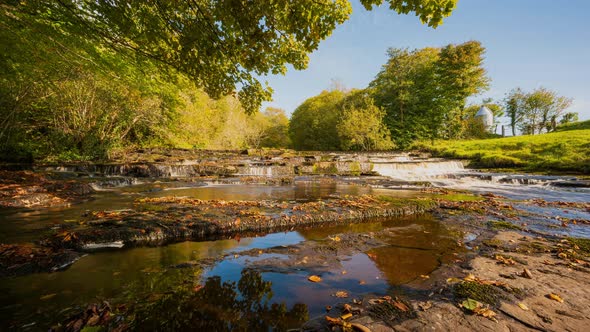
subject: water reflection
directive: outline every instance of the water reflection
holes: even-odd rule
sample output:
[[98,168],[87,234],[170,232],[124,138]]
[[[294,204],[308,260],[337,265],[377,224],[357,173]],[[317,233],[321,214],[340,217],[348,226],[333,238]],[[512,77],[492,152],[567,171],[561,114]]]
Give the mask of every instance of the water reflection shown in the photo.
[[139,331],[154,330],[190,330],[213,331],[285,331],[290,328],[297,327],[308,319],[307,305],[300,303],[294,304],[289,310],[285,303],[272,303],[273,294],[271,281],[264,281],[260,273],[248,269],[244,269],[238,282],[224,281],[218,276],[208,278],[203,287],[194,291],[187,289],[178,290],[150,305],[142,308],[135,313],[135,329]]

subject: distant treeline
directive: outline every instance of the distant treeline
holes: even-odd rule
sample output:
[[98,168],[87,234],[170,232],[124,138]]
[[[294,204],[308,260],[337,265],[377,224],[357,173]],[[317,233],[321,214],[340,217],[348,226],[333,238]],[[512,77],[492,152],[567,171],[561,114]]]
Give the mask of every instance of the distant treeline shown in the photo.
[[[341,89],[326,91],[307,100],[293,112],[289,131],[294,148],[304,150],[379,150],[408,148],[413,142],[425,140],[479,138],[494,137],[501,116],[507,116],[510,120],[510,127],[514,136],[518,133],[531,134],[554,131],[558,122],[565,123],[577,120],[577,113],[562,113],[571,105],[571,100],[545,88],[540,88],[528,93],[517,88],[508,93],[504,100],[496,101],[485,99],[479,104],[467,104],[467,99],[488,90],[490,80],[483,66],[485,49],[478,41],[469,41],[458,45],[451,44],[441,48],[430,47],[416,50],[400,49],[390,49],[388,53],[389,59],[375,78],[364,90],[345,91]],[[483,105],[494,114],[495,122],[491,128],[484,128],[483,122],[474,116]]]

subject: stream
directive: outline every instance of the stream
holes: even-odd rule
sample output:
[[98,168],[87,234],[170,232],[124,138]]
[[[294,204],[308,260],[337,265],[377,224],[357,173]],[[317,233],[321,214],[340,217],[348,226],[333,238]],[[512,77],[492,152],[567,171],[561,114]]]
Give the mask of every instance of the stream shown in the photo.
[[[335,292],[345,290],[351,298],[372,294],[383,294],[393,290],[399,293],[421,292],[420,279],[468,248],[456,245],[463,235],[447,229],[443,221],[426,214],[402,218],[379,218],[366,223],[337,226],[310,227],[252,237],[239,237],[199,242],[188,241],[155,247],[137,247],[89,252],[68,268],[59,272],[31,274],[3,279],[0,287],[0,330],[44,330],[82,309],[89,303],[109,302],[112,307],[132,304],[147,313],[164,298],[198,290],[204,294],[234,294],[220,299],[219,308],[242,308],[246,299],[248,315],[267,323],[266,329],[295,328],[308,319],[325,313],[325,308],[338,302]],[[346,175],[337,178],[313,175],[297,175],[292,183],[281,185],[245,184],[229,181],[187,181],[180,177],[145,178],[111,177],[113,185],[96,186],[92,199],[67,207],[36,209],[0,208],[0,243],[18,243],[34,241],[51,232],[54,225],[76,221],[88,211],[129,209],[137,198],[147,197],[182,196],[206,200],[253,200],[314,201],[347,195],[355,196],[368,194],[410,198],[427,195],[420,191],[426,185],[463,190],[481,194],[490,193],[516,200],[536,198],[552,201],[590,202],[590,188],[582,181],[570,176],[557,177],[473,172],[464,168],[462,162],[433,159],[417,159],[404,155],[378,155],[367,158],[377,175],[370,177],[376,184],[365,184],[365,176]],[[387,229],[378,239],[382,244],[366,251],[346,251],[337,254],[337,259],[315,268],[284,267],[280,262],[288,258],[282,248],[326,243],[342,234],[373,234]],[[557,230],[545,219],[539,217],[539,222],[530,227],[539,231],[590,238],[589,226],[578,226]],[[283,164],[277,171],[271,166],[255,166],[243,169],[236,176],[254,176],[271,177],[286,173]],[[533,216],[572,217],[572,213],[563,209],[522,206]],[[284,317],[280,326],[268,318],[279,306]],[[315,283],[308,281],[310,274],[319,274],[323,281]],[[590,213],[576,212],[573,217],[590,220]],[[199,297],[191,307],[198,311]],[[154,314],[152,319],[167,319]],[[140,322],[146,326],[153,326],[151,322]]]

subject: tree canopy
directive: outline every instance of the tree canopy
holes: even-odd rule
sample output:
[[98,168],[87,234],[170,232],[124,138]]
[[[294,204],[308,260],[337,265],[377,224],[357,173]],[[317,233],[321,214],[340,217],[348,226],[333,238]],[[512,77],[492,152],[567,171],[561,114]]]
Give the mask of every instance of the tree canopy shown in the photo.
[[376,105],[383,108],[386,113],[385,122],[397,144],[402,147],[419,138],[454,138],[461,137],[465,128],[465,107],[467,98],[483,91],[488,87],[489,79],[483,65],[483,55],[485,48],[477,41],[470,41],[457,45],[451,44],[441,48],[425,48],[416,50],[400,49],[392,49],[388,51],[389,59],[368,87],[374,97]]
[[[18,34],[22,41],[48,40],[61,45],[70,45],[68,52],[79,53],[80,45],[86,45],[89,51],[78,54],[88,61],[98,61],[103,57],[97,50],[107,48],[127,57],[151,62],[167,71],[172,70],[187,74],[198,87],[202,87],[210,96],[216,98],[237,92],[244,108],[251,113],[258,109],[262,101],[271,99],[272,89],[258,81],[260,75],[285,73],[289,64],[298,70],[306,68],[309,60],[308,54],[317,49],[320,42],[329,36],[336,27],[348,19],[352,11],[349,0],[222,0],[218,1],[200,0],[181,1],[91,0],[33,0],[27,1],[9,0],[2,3],[0,15],[0,26],[11,31],[27,30],[28,35]],[[455,8],[457,0],[386,0],[390,8],[401,14],[415,13],[422,21],[432,27],[438,26]],[[367,10],[381,4],[384,0],[360,0]]]

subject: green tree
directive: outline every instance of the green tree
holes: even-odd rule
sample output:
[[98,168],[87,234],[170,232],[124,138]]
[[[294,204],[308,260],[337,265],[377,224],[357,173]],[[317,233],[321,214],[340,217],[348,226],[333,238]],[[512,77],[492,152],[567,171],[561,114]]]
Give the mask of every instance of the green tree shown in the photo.
[[385,113],[379,108],[375,106],[372,99],[365,90],[357,90],[349,93],[339,105],[340,115],[337,126],[337,130],[340,142],[340,148],[345,151],[350,150],[362,151],[381,150],[387,150],[392,149],[394,145],[391,140],[389,132],[383,121]]
[[289,134],[294,148],[300,150],[338,150],[340,147],[338,136],[337,126],[339,115],[338,103],[346,96],[344,92],[337,90],[331,91],[324,91],[317,96],[307,99],[293,112],[290,123],[289,130]]
[[265,135],[260,146],[272,148],[285,148],[291,146],[289,135],[289,120],[284,110],[276,108],[269,107],[262,113],[267,124],[265,128]]
[[579,116],[577,112],[570,112],[563,114],[563,115],[560,121],[561,124],[565,124],[579,121]]
[[386,114],[384,120],[397,146],[405,147],[414,140],[427,136],[429,128],[433,129],[441,120],[440,114],[435,112],[437,99],[434,93],[436,87],[433,83],[435,79],[434,67],[437,60],[439,51],[435,48],[426,48],[410,51],[406,49],[388,49],[389,60],[369,85],[369,90],[373,96],[376,105],[384,110]]
[[440,52],[439,59],[436,65],[438,83],[441,93],[440,103],[447,107],[446,116],[448,120],[446,128],[447,136],[451,138],[457,138],[461,136],[463,129],[463,125],[465,118],[465,109],[467,98],[471,96],[479,94],[489,87],[489,79],[483,65],[483,55],[486,49],[477,41],[469,41],[465,43],[457,45],[451,44],[442,48]]
[[397,145],[405,147],[418,138],[458,137],[462,133],[465,119],[464,111],[467,98],[484,90],[488,85],[488,79],[482,63],[484,49],[479,42],[472,41],[457,45],[449,45],[443,48],[427,48],[410,51],[406,49],[389,49],[388,54],[388,61],[368,87],[375,99],[375,104],[386,111],[385,121]]
[[[187,1],[152,1],[34,0],[28,1],[8,0],[3,2],[1,13],[2,28],[37,30],[33,40],[48,38],[58,43],[73,37],[99,48],[108,48],[128,57],[151,62],[167,70],[184,72],[211,96],[217,98],[232,93],[240,86],[238,95],[245,109],[251,113],[257,110],[263,100],[269,100],[272,90],[258,81],[257,75],[286,73],[288,63],[298,70],[306,68],[309,60],[308,54],[317,49],[320,42],[329,36],[336,27],[348,19],[352,10],[348,0],[264,0],[252,1],[234,0],[212,1],[199,0]],[[435,28],[455,7],[458,0],[388,0],[391,9],[404,14],[414,12],[423,22]],[[368,9],[380,4],[384,0],[361,0],[362,4]],[[95,61],[97,54],[91,54],[87,61]],[[70,48],[71,52],[77,52],[77,48]]]
[[510,118],[510,124],[512,132],[512,136],[516,136],[516,130],[523,120],[524,112],[524,103],[526,98],[524,93],[521,88],[515,88],[509,92],[504,101],[507,116]]
[[511,118],[514,117],[520,120],[519,127],[522,133],[527,134],[535,134],[555,130],[557,123],[557,118],[572,104],[572,99],[566,97],[560,96],[555,92],[542,87],[527,93],[518,88],[511,92],[506,100],[506,109]]

